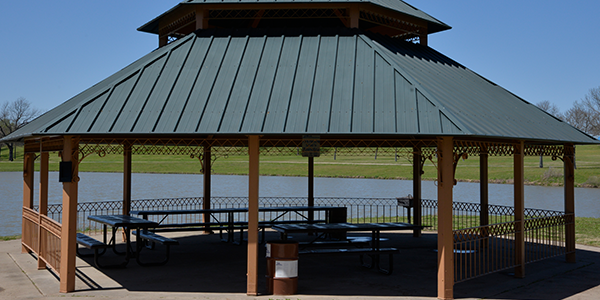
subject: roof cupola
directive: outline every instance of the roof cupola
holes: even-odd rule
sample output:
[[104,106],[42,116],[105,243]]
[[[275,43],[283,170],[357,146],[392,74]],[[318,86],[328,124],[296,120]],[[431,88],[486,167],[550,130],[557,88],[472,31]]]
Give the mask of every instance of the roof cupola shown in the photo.
[[186,0],[138,29],[144,32],[159,34],[159,46],[163,46],[197,30],[215,28],[294,28],[304,27],[335,28],[339,27],[356,28],[392,37],[427,45],[427,35],[451,28],[447,25],[401,0],[342,0],[336,1],[290,0],[286,1],[264,0],[258,0],[250,2],[233,0],[212,1],[208,0]]

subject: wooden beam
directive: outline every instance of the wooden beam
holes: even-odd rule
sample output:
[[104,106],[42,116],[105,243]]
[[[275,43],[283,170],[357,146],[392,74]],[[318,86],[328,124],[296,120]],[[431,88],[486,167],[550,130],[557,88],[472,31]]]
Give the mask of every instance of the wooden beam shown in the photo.
[[[422,166],[422,156],[420,147],[413,147],[413,202],[414,218],[413,225],[422,225],[422,214],[421,208],[422,188],[421,178]],[[413,229],[413,237],[421,237],[421,229]]]
[[438,141],[438,239],[438,299],[453,299],[454,270],[453,235],[452,229],[453,227],[453,188],[454,184],[453,157],[453,137],[441,137]]
[[525,254],[524,231],[524,142],[520,141],[514,145],[514,203],[516,228],[515,239],[515,277],[522,278],[525,276]]
[[[34,204],[34,167],[35,153],[25,153],[24,157],[23,166],[23,207],[32,209]],[[31,237],[27,237],[30,233],[27,231],[25,231],[26,226],[22,226],[22,234],[23,240],[31,240]],[[22,253],[30,252],[28,248],[22,245]]]
[[349,28],[350,26],[348,19],[348,16],[345,15],[341,13],[340,9],[333,9],[333,10],[336,15],[340,20],[344,26]]
[[[41,221],[41,216],[47,216],[48,204],[48,190],[49,160],[49,152],[41,152],[40,157],[40,171],[39,194],[39,205],[40,223]],[[46,242],[42,238],[42,226],[38,226],[38,241],[39,249],[43,249],[42,244]],[[47,264],[43,260],[38,257],[37,264],[38,270],[45,269]],[[40,253],[37,254],[40,255]]]
[[564,159],[564,200],[565,214],[569,215],[572,214],[572,217],[567,217],[567,222],[565,230],[566,240],[566,261],[570,263],[576,263],[576,255],[575,251],[576,249],[575,226],[575,199],[574,190],[575,186],[574,182],[575,150],[573,144],[567,144],[564,146],[565,152]]
[[60,292],[65,293],[75,291],[76,253],[76,240],[77,220],[78,174],[77,168],[78,158],[78,139],[71,136],[64,136],[64,147],[62,153],[62,161],[67,162],[72,162],[72,182],[63,182],[63,204],[62,221],[61,244],[60,281]]
[[123,157],[124,161],[123,172],[123,214],[128,216],[131,209],[131,199],[132,177],[132,160],[131,143],[126,142],[123,144],[124,148]]
[[253,135],[249,137],[249,145],[248,149],[249,155],[249,192],[248,215],[248,227],[247,276],[247,295],[254,296],[258,295],[258,226],[259,188],[259,157],[260,153],[259,144],[260,146],[259,136]]
[[252,24],[252,28],[257,28],[260,22],[265,11],[264,9],[258,11]]

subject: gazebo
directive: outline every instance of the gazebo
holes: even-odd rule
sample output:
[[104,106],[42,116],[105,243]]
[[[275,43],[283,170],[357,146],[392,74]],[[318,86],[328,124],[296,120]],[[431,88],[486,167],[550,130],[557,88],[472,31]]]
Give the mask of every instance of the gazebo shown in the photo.
[[[427,34],[448,30],[449,26],[401,0],[280,1],[260,0],[250,2],[186,0],[138,29],[159,35],[159,47],[130,65],[58,106],[2,140],[25,142],[22,251],[36,253],[39,268],[50,267],[60,276],[60,292],[74,291],[77,217],[78,163],[89,154],[123,153],[124,166],[123,214],[129,214],[131,199],[131,154],[156,153],[177,153],[195,155],[202,159],[204,174],[204,207],[210,207],[211,157],[214,153],[247,153],[249,162],[247,295],[257,295],[259,167],[260,155],[287,149],[303,148],[309,169],[308,205],[312,205],[312,166],[321,149],[334,148],[350,151],[396,151],[401,148],[413,158],[415,224],[421,225],[421,171],[425,159],[434,160],[438,173],[438,298],[453,299],[453,285],[457,281],[455,247],[474,236],[479,244],[493,237],[510,235],[515,244],[510,255],[516,278],[525,276],[526,252],[526,231],[550,224],[564,228],[564,242],[559,253],[569,262],[575,262],[574,199],[574,144],[598,143],[594,138],[574,128],[427,46]],[[525,218],[523,160],[526,155],[558,158],[564,161],[565,213],[531,220]],[[463,231],[453,229],[453,202],[454,170],[462,157],[479,156],[481,169],[481,226]],[[510,223],[489,224],[487,206],[487,160],[490,155],[514,156],[514,218]],[[47,217],[48,154],[58,150],[62,156],[63,212],[61,224]],[[34,209],[33,165],[37,154],[41,160],[39,209]]]

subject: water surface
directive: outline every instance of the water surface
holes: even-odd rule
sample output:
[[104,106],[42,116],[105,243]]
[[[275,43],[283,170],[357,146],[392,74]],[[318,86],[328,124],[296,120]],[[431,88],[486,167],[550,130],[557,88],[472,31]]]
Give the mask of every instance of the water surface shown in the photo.
[[[404,180],[327,178],[315,178],[315,197],[345,197],[358,198],[401,197],[412,193],[412,182]],[[203,188],[203,175],[183,174],[147,174],[133,173],[132,178],[132,199],[146,199],[192,197],[202,196]],[[0,236],[16,235],[21,233],[21,216],[23,181],[22,172],[0,172]],[[79,202],[87,202],[122,199],[122,173],[80,173]],[[308,180],[304,177],[290,177],[260,176],[260,197],[306,197]],[[525,186],[525,207],[532,208],[559,210],[564,210],[564,191],[562,187]],[[212,196],[246,197],[248,193],[248,176],[224,175],[212,175]],[[600,218],[600,189],[575,188],[576,216]],[[489,204],[506,205],[513,205],[513,186],[504,184],[489,184]],[[454,201],[479,203],[479,184],[459,182],[454,189]],[[62,203],[62,185],[58,181],[58,172],[49,172],[49,203]],[[432,180],[422,182],[423,198],[430,199],[437,199],[437,188]],[[39,175],[36,171],[35,197],[37,204]]]

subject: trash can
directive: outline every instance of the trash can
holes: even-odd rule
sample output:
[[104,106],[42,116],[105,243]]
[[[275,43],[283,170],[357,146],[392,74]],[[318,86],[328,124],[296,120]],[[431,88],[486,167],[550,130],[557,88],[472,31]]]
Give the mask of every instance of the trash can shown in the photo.
[[292,295],[297,293],[298,269],[298,242],[294,241],[272,241],[266,243],[267,273],[267,289],[269,294],[278,295]]

